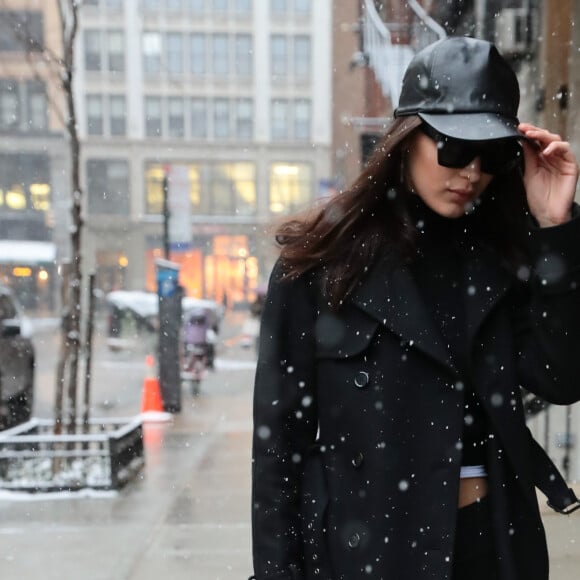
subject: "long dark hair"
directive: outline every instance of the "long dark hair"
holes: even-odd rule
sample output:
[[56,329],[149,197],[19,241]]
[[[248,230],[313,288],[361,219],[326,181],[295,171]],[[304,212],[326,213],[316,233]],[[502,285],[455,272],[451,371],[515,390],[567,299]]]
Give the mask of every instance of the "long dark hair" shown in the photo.
[[[377,146],[365,169],[350,188],[331,197],[323,206],[312,209],[283,223],[276,231],[276,239],[281,248],[280,254],[286,277],[293,278],[314,269],[322,270],[323,290],[333,308],[337,309],[372,264],[379,258],[390,259],[394,265],[407,262],[414,253],[417,230],[407,214],[406,199],[410,195],[401,181],[402,142],[423,122],[417,115],[395,119],[388,128],[385,136]],[[496,248],[503,259],[514,268],[525,262],[525,217],[527,210],[523,182],[518,169],[509,174],[495,179],[486,191],[485,200],[477,210],[477,219],[490,244]]]

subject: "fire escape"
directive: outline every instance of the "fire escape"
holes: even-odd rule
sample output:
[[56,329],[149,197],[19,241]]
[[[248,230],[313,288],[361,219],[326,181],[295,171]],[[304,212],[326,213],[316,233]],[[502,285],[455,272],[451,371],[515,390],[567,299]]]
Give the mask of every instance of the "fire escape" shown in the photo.
[[378,13],[374,0],[365,0],[362,21],[363,53],[367,64],[372,69],[385,97],[388,97],[394,110],[398,103],[403,75],[414,54],[423,47],[435,41],[446,37],[446,31],[430,17],[416,0],[408,0],[407,4],[412,13],[407,33],[409,44],[402,44],[394,41],[391,30],[401,26],[397,23],[385,24]]

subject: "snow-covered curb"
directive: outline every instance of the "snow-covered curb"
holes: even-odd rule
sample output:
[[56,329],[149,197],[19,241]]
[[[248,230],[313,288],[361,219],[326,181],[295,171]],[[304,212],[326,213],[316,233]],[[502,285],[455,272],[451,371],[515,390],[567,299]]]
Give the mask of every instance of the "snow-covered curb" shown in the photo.
[[3,490],[0,489],[0,501],[23,502],[56,500],[99,499],[112,499],[118,497],[119,492],[114,490],[109,491],[88,489],[87,488],[76,491],[70,491],[52,492],[48,493],[42,492],[34,493],[17,491]]

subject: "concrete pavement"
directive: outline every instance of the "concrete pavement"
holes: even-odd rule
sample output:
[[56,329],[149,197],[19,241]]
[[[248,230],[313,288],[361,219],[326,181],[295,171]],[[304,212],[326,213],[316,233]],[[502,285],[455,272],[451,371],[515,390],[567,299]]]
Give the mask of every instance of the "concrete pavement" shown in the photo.
[[[237,339],[243,324],[243,315],[234,313],[224,334],[228,345],[219,355],[217,371],[209,375],[200,397],[195,400],[183,392],[183,409],[170,423],[145,425],[145,440],[147,465],[141,477],[119,493],[46,500],[41,498],[0,498],[0,577],[4,580],[157,580],[164,577],[173,580],[238,580],[247,578],[251,571],[250,520],[250,464],[252,365],[254,357],[252,349],[243,349]],[[580,575],[580,514],[566,517],[546,512],[544,516],[552,557],[552,580],[577,580]]]

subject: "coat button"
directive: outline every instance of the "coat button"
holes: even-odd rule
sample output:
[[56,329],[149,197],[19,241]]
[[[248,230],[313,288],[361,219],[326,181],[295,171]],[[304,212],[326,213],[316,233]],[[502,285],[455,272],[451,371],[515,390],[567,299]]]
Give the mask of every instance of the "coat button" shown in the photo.
[[350,536],[348,543],[349,548],[353,549],[358,547],[360,543],[360,535],[357,533],[355,533]]
[[352,464],[355,468],[359,468],[363,464],[364,458],[364,456],[362,452],[358,452],[353,458],[352,460]]
[[368,384],[369,380],[369,375],[366,371],[361,371],[355,376],[354,381],[356,387],[361,388],[365,387]]

